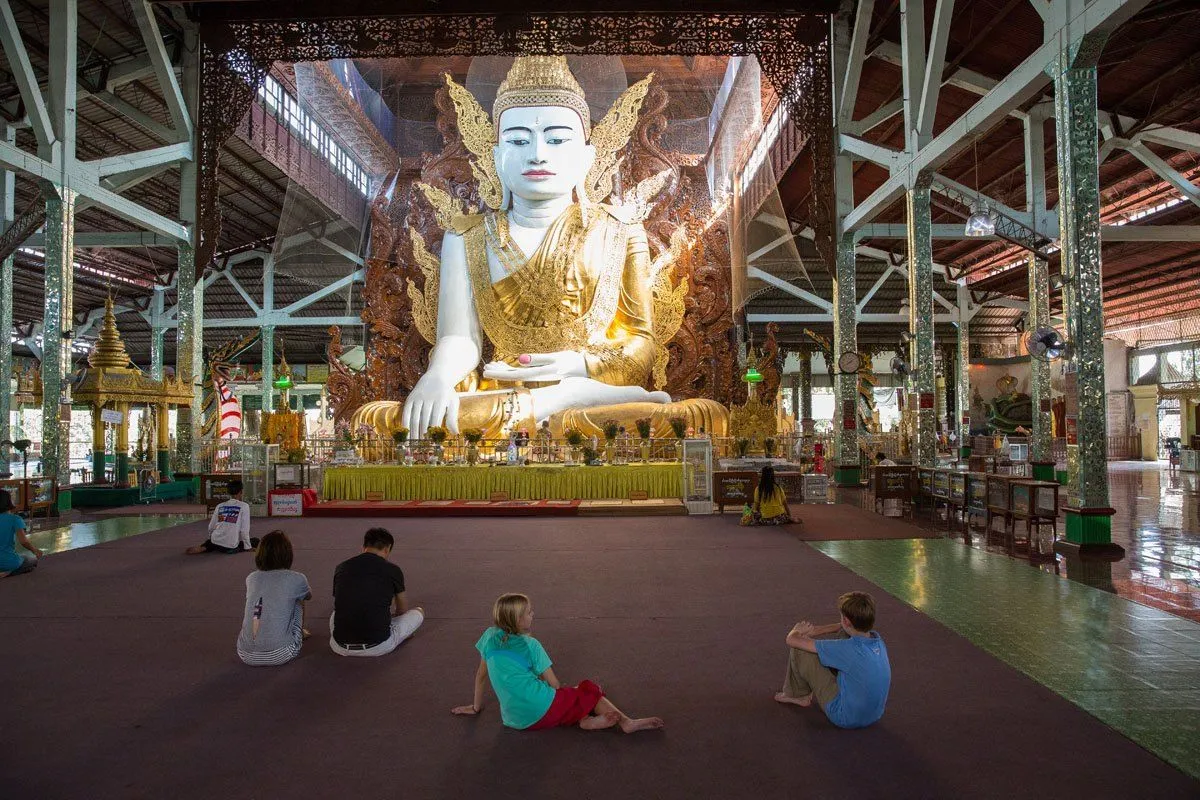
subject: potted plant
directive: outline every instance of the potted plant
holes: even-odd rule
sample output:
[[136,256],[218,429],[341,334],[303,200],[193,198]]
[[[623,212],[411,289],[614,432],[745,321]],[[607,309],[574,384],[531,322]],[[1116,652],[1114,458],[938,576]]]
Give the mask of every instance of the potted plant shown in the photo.
[[483,431],[477,428],[468,428],[462,431],[463,438],[468,442],[467,453],[467,460],[468,464],[473,466],[477,464],[479,459],[478,443],[483,439]]
[[[411,452],[407,444],[409,433],[409,429],[405,427],[401,427],[392,431],[391,436],[397,452],[397,462],[402,460],[406,464],[411,464]],[[400,458],[402,453],[403,459]]]
[[580,455],[580,449],[584,442],[585,438],[582,432],[576,428],[572,428],[566,431],[565,436],[570,449],[569,450],[567,465],[574,465],[579,463]]
[[602,431],[605,439],[604,454],[604,462],[610,465],[614,463],[614,455],[615,441],[620,430],[620,425],[615,419],[609,419],[604,422],[602,426]]
[[776,450],[776,439],[768,437],[763,440],[765,457],[769,458],[773,458]]
[[596,450],[590,446],[582,446],[583,462],[586,465],[594,465],[598,460]]
[[432,463],[437,464],[441,463],[443,454],[443,445],[448,435],[447,429],[441,426],[433,426],[428,429],[426,434],[428,439],[434,444],[434,449]]
[[687,434],[687,421],[684,417],[676,416],[669,419],[669,423],[673,433],[676,438],[676,459],[682,461],[683,440]]
[[640,449],[641,459],[643,463],[649,463],[651,451],[651,422],[650,418],[639,418],[635,423],[639,435],[641,440],[640,445]]
[[750,441],[748,438],[738,438],[735,442],[735,451],[738,458],[745,458],[749,449]]

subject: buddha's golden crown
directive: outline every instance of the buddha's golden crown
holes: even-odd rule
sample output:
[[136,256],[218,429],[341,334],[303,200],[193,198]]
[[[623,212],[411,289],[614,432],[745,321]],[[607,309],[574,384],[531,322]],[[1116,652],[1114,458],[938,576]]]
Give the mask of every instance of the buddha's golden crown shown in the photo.
[[525,56],[517,58],[499,88],[493,108],[492,121],[498,127],[502,112],[514,107],[559,106],[569,108],[577,112],[581,119],[585,135],[590,135],[591,129],[590,111],[583,90],[571,72],[564,56]]

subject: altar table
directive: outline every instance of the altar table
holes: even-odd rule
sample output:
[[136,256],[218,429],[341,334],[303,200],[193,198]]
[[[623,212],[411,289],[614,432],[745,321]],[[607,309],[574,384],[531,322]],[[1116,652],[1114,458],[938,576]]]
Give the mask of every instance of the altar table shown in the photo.
[[681,498],[683,483],[683,469],[681,463],[660,463],[593,466],[535,465],[513,466],[400,466],[331,466],[324,469],[323,500],[364,501],[368,492],[380,492],[385,500],[487,500],[496,492],[506,492],[511,499],[625,499],[635,492],[645,491],[649,498]]

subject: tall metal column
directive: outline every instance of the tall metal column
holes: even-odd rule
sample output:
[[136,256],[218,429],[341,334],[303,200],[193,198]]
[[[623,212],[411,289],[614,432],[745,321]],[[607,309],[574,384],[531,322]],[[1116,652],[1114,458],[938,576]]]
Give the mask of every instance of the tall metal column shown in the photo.
[[907,194],[907,213],[910,331],[913,336],[910,346],[910,362],[912,366],[913,390],[916,394],[917,412],[916,440],[914,448],[914,463],[919,466],[935,466],[937,453],[935,391],[933,278],[930,175],[921,175]]
[[799,414],[798,418],[801,425],[801,429],[804,434],[812,434],[814,425],[812,414],[812,360],[813,354],[811,350],[803,350],[800,355],[799,392]]
[[[191,407],[178,406],[176,433],[177,456],[187,471],[196,472],[201,466],[194,445],[202,428],[203,330],[203,274],[206,264],[195,264],[195,251],[198,235],[197,193],[198,187],[198,168],[195,161],[180,163],[180,219],[190,227],[188,241],[178,243],[176,375],[194,389]],[[196,27],[187,24],[184,30],[186,56],[182,60],[181,90],[192,124],[192,144],[194,154],[199,152],[197,139],[199,98],[199,51]]]
[[[201,323],[197,318],[196,302],[197,292],[194,249],[190,243],[181,242],[178,246],[177,305],[176,375],[179,381],[187,385],[194,385],[197,377],[194,367],[194,353],[199,347],[200,327]],[[185,470],[193,472],[198,468],[193,450],[194,424],[194,407],[180,406],[177,410],[176,441],[177,457]],[[199,421],[196,413],[195,422]]]
[[[833,289],[834,333],[834,366],[842,353],[857,352],[856,322],[857,315],[855,243],[853,233],[845,233],[838,239],[836,257],[836,278]],[[835,415],[838,425],[835,434],[836,459],[835,480],[838,485],[858,485],[860,471],[859,435],[857,415],[857,374],[838,371],[834,378],[835,397],[837,404]]]
[[[13,269],[14,256],[10,255],[0,263],[0,351],[0,441],[11,440],[10,419],[11,414],[12,346],[13,317],[12,313]],[[0,169],[0,232],[4,232],[15,218],[15,173]],[[10,145],[15,145],[15,130],[0,120],[0,139]]]
[[274,343],[275,325],[266,325],[262,327],[261,340],[262,353],[261,358],[261,375],[262,411],[271,411],[274,406],[273,397],[274,385]]
[[150,377],[154,380],[162,380],[164,368],[164,350],[166,329],[161,327],[151,327],[150,350]]
[[[1042,479],[1053,479],[1054,467],[1052,456],[1051,399],[1051,373],[1049,361],[1031,356],[1031,392],[1033,415],[1029,458],[1034,467],[1035,477]],[[1032,254],[1028,258],[1028,283],[1029,303],[1028,328],[1032,330],[1050,324],[1048,270],[1047,262]]]
[[[156,287],[151,301],[150,376],[153,380],[163,380],[165,334],[167,329],[163,324],[164,320],[164,288]],[[160,441],[160,447],[165,446]]]
[[968,459],[972,452],[970,429],[970,381],[969,377],[970,355],[970,313],[968,305],[969,293],[965,285],[961,284],[957,287],[958,303],[956,377],[956,418],[952,423],[952,429],[958,431],[959,443],[959,459]]
[[69,386],[65,382],[71,366],[69,333],[73,327],[73,248],[75,191],[59,186],[47,184],[42,187],[46,197],[45,248],[45,276],[42,359],[41,367],[43,391],[42,414],[42,475],[56,478],[60,486],[70,486],[68,449],[70,410]]
[[1068,368],[1076,390],[1068,393],[1067,438],[1069,459],[1078,463],[1070,481],[1065,536],[1069,546],[1121,556],[1124,551],[1111,543],[1111,514],[1108,491],[1106,445],[1106,406],[1103,349],[1104,320],[1101,281],[1101,239],[1097,136],[1097,60],[1104,43],[1104,36],[1095,36],[1064,45],[1053,71],[1055,98],[1061,261],[1069,291],[1064,295],[1068,337],[1073,343],[1073,355]]

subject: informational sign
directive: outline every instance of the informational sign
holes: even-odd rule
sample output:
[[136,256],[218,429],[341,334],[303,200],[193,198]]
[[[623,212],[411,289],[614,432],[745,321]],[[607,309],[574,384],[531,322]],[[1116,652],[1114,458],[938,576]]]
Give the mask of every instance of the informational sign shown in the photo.
[[269,495],[268,512],[270,516],[303,516],[303,496],[301,492],[283,491],[272,491]]
[[118,425],[122,423],[124,419],[124,414],[121,412],[109,409],[101,409],[101,422],[109,424],[114,424]]
[[648,491],[644,490],[632,490],[628,498],[632,501],[644,501],[649,499]]
[[239,476],[225,473],[219,474],[214,473],[201,475],[201,488],[202,496],[208,508],[212,509],[229,498],[229,484],[234,480],[238,480]]
[[757,473],[749,471],[714,472],[714,501],[720,511],[727,505],[741,506],[751,502],[754,488],[757,482]]
[[379,502],[384,500],[384,493],[380,491],[370,491],[365,493],[365,501],[370,502]]
[[489,498],[489,502],[497,503],[502,502],[509,502],[510,497],[508,492],[500,491],[490,492]]
[[913,491],[913,468],[906,466],[874,466],[873,471],[873,478],[875,499],[906,499],[911,498]]
[[301,481],[302,467],[297,464],[275,464],[275,481],[277,486],[288,485],[300,485]]
[[333,463],[343,465],[348,464],[357,464],[361,463],[361,459],[358,455],[356,450],[352,449],[342,449],[334,451]]
[[935,393],[924,392],[919,394],[919,410],[933,410],[935,406]]
[[823,474],[807,474],[803,476],[803,501],[809,503],[824,503],[828,501],[828,476]]

